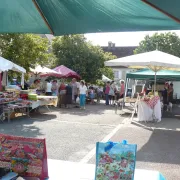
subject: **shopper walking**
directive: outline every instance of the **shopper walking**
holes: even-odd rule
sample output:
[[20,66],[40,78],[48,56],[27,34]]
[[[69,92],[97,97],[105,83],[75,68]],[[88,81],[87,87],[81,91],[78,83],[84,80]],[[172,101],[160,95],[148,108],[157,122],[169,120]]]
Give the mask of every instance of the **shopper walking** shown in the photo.
[[85,109],[85,105],[87,90],[87,88],[84,81],[82,79],[80,82],[79,92],[80,98],[80,109]]
[[106,101],[106,105],[109,105],[109,97],[110,87],[110,83],[109,80],[106,84],[106,88],[105,86],[104,91]]

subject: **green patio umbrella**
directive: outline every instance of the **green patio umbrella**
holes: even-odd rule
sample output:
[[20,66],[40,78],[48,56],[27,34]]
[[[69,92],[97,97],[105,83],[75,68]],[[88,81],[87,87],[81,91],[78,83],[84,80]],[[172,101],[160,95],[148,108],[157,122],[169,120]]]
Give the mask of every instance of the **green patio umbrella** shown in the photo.
[[180,23],[180,13],[179,9],[180,5],[180,1],[178,0],[142,0],[142,1],[159,11],[163,13],[177,22]]
[[[130,72],[126,74],[126,78],[140,80],[154,80],[155,76],[153,71],[149,69],[141,69],[143,70],[139,70],[135,72]],[[162,71],[158,71],[156,75],[157,76],[157,80],[174,81],[180,81],[180,71],[176,71],[164,70],[160,70]]]
[[162,13],[151,7],[146,4],[140,0],[0,0],[0,33],[26,33],[49,34],[59,35],[84,33],[103,32],[137,31],[162,30],[175,30],[180,29],[180,24],[174,21]]

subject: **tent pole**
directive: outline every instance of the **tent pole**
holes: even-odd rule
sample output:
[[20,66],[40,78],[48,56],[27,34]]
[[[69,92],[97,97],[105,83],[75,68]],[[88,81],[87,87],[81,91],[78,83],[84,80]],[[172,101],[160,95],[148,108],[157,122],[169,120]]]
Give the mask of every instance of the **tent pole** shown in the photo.
[[125,86],[125,90],[123,100],[122,109],[123,109],[125,102],[125,100],[127,92],[127,87],[128,79],[126,75]]
[[125,87],[124,100],[127,95],[127,92],[129,79],[127,78],[126,77],[126,81],[125,84],[126,82]]
[[126,91],[125,96],[126,94],[125,98],[127,96],[127,92],[129,85],[129,78],[127,78],[127,84]]

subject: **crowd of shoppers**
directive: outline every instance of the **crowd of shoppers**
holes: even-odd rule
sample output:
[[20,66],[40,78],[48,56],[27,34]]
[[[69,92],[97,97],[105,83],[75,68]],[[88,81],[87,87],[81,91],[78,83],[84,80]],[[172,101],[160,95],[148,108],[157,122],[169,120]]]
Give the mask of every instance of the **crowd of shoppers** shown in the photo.
[[118,91],[118,90],[114,82],[115,81],[109,82],[109,81],[107,82],[105,87],[104,87],[103,91],[105,95],[105,104],[108,105],[114,105],[116,99],[117,101],[119,98],[123,98],[124,97],[125,89],[124,81],[122,79],[120,82],[120,91]]

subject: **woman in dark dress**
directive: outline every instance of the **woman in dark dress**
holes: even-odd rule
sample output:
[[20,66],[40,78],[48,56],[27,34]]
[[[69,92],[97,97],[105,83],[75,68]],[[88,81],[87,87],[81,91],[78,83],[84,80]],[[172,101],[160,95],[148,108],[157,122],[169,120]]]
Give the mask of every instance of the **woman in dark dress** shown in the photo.
[[173,88],[173,84],[171,83],[168,90],[168,102],[171,102],[172,104],[173,98],[173,93],[174,89]]
[[162,93],[163,99],[163,103],[164,105],[168,105],[168,93],[169,85],[166,81],[163,92]]
[[72,104],[72,88],[69,83],[66,87],[66,91],[65,100],[65,106],[68,107],[68,105]]
[[66,86],[63,81],[62,83],[61,81],[61,84],[58,91],[59,92],[58,101],[58,105],[61,109],[61,105],[65,105],[65,101],[66,91]]

